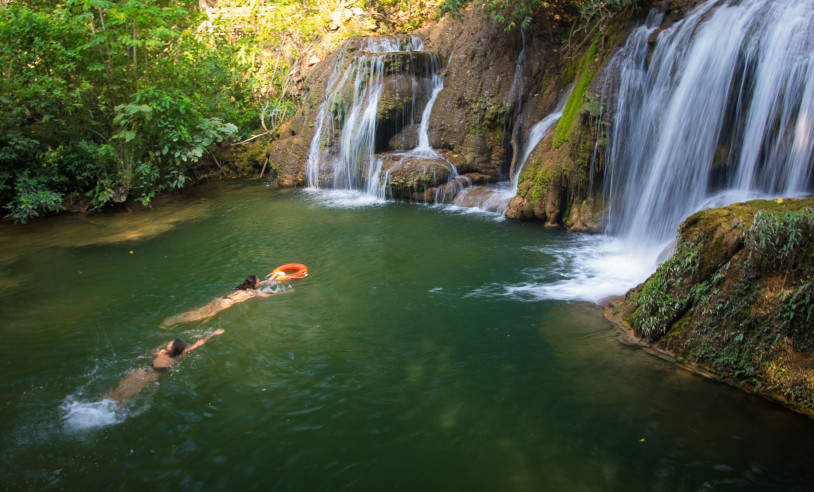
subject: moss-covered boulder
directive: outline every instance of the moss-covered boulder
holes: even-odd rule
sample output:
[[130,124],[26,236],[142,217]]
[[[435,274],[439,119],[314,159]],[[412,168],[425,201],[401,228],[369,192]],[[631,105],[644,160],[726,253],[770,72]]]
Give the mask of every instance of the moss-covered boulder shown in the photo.
[[675,252],[646,282],[631,291],[608,313],[611,318],[645,342],[673,354],[678,358],[745,389],[783,403],[794,409],[814,416],[814,197],[803,200],[755,201],[700,212],[687,219],[681,226]]
[[385,187],[387,196],[402,198],[410,198],[416,193],[420,194],[429,188],[438,186],[447,182],[452,174],[453,168],[451,164],[442,158],[431,158],[398,153],[394,154],[383,154],[375,156],[382,161],[381,174],[381,184]]

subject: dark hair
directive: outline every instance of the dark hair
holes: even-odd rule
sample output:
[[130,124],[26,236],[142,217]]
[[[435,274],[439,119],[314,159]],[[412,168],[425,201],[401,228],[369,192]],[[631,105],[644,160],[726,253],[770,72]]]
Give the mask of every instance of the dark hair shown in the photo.
[[186,345],[184,341],[180,339],[173,340],[168,356],[172,357],[176,357],[184,352]]
[[243,283],[235,287],[236,290],[247,290],[256,288],[259,283],[259,278],[255,275],[251,275],[245,278]]

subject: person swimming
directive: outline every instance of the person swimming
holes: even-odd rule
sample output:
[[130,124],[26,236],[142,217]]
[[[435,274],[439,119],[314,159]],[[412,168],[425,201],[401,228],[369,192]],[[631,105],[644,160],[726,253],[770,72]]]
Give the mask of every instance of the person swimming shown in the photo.
[[113,399],[120,403],[125,402],[131,399],[150,383],[158,378],[160,374],[169,368],[183,356],[200,347],[213,337],[224,333],[224,329],[218,329],[201,338],[188,347],[183,340],[177,338],[169,342],[164,348],[160,347],[153,352],[154,358],[150,365],[138,369],[122,380],[116,389],[104,395],[102,399]]
[[254,275],[249,275],[242,283],[235,287],[233,292],[225,296],[215,299],[206,305],[198,309],[173,316],[163,321],[162,326],[167,327],[175,324],[203,320],[210,318],[219,312],[237,303],[242,302],[255,297],[269,297],[274,294],[258,290],[259,286],[272,282],[271,280],[260,281],[258,277]]

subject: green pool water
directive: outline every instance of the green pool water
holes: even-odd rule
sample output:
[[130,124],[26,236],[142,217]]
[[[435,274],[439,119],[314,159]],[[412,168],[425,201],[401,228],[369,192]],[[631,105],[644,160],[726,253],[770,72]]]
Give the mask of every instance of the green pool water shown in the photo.
[[[579,236],[491,216],[397,202],[342,208],[311,192],[270,189],[254,181],[206,184],[189,194],[157,201],[151,210],[140,207],[89,217],[57,217],[29,225],[0,227],[0,284],[2,483],[3,490],[425,490],[542,491],[808,490],[814,482],[814,422],[770,403],[697,376],[622,342],[595,303],[524,297],[506,287],[557,282],[563,265],[557,253],[580,241]],[[200,306],[227,293],[249,273],[263,277],[278,265],[293,262],[307,264],[310,276],[277,287],[281,294],[238,304],[208,320],[163,329],[163,319]],[[151,361],[150,351],[176,337],[191,341],[218,327],[226,331],[181,360],[127,406],[99,400],[123,378]]]

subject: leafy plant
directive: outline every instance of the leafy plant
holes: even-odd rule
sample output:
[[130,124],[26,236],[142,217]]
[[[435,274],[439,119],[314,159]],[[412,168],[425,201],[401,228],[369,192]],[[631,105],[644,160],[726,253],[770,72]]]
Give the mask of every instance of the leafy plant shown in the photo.
[[237,134],[237,127],[216,117],[203,117],[200,99],[189,97],[178,91],[164,91],[152,87],[137,92],[132,103],[116,106],[117,113],[113,122],[118,131],[111,138],[116,144],[120,175],[123,184],[137,192],[139,200],[146,204],[157,190],[182,188],[186,181],[188,172],[196,167],[217,144]]
[[246,80],[246,64],[238,59],[235,46],[218,40],[216,35],[187,28],[199,24],[201,15],[180,1],[68,0],[64,2],[8,3],[0,10],[0,162],[0,206],[16,210],[12,218],[33,217],[34,210],[54,209],[56,197],[87,196],[95,208],[126,199],[131,191],[143,201],[161,190],[185,185],[191,168],[202,165],[217,166],[214,160],[204,161],[217,145],[240,134],[247,135],[257,121],[257,101],[252,95],[253,80]]
[[814,235],[814,208],[805,208],[797,211],[768,213],[763,211],[758,212],[755,216],[752,225],[744,235],[744,242],[750,253],[748,258],[755,266],[772,267],[778,267],[782,272],[798,268],[807,258],[807,252],[804,244],[810,244]]
[[64,209],[62,205],[63,196],[59,193],[50,190],[47,185],[47,179],[40,177],[30,177],[27,171],[21,176],[19,176],[16,182],[16,191],[15,198],[3,207],[12,212],[6,217],[11,217],[17,222],[25,223],[31,219],[37,217],[43,213],[60,211]]

